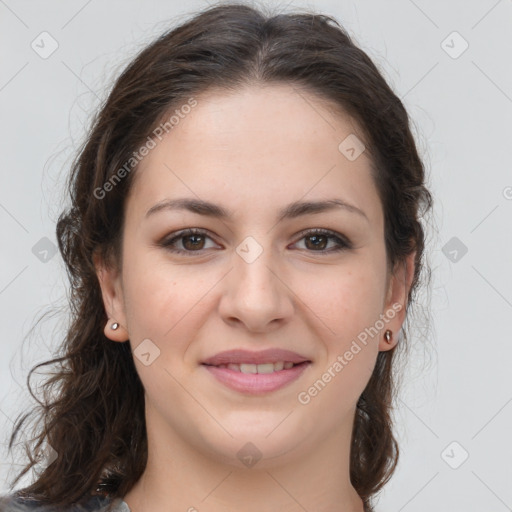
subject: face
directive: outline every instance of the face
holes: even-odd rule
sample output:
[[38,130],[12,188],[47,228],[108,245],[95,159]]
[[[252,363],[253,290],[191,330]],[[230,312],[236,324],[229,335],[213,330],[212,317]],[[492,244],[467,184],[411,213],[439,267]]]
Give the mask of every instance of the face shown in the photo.
[[[122,250],[122,271],[97,266],[107,313],[123,326],[118,331],[104,330],[113,341],[129,341],[134,354],[134,361],[145,390],[147,430],[239,466],[238,451],[249,441],[270,461],[303,455],[351,428],[356,403],[370,377],[379,351],[393,347],[384,342],[384,330],[391,329],[395,338],[403,320],[403,306],[410,277],[387,275],[382,206],[370,174],[370,159],[364,151],[356,160],[347,158],[338,145],[352,133],[363,139],[355,122],[322,106],[314,97],[286,86],[252,87],[236,93],[212,93],[196,98],[198,104],[142,160],[126,203]],[[203,364],[218,353],[238,349],[248,351],[238,363],[251,364],[250,356],[271,348],[292,351],[298,359],[292,368],[246,366],[222,368],[220,358],[214,367]],[[215,209],[172,207],[166,202],[182,199],[212,203]],[[337,205],[302,208],[293,203],[337,201]],[[293,360],[289,353],[262,355],[263,360]]]

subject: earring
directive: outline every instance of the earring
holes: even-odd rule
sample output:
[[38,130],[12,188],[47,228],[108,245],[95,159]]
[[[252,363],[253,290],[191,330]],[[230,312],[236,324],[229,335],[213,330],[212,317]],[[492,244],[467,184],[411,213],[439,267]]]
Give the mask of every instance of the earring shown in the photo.
[[119,326],[120,325],[116,322],[115,322],[111,324],[111,329],[113,330],[117,330]]
[[388,330],[387,329],[384,335],[385,339],[388,344],[391,344],[392,331]]

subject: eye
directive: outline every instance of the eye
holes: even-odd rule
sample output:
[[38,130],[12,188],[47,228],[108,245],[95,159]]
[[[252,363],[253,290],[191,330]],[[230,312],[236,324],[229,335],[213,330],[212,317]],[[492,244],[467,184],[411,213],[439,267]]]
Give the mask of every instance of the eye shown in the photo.
[[[199,252],[205,249],[205,239],[211,239],[204,230],[195,228],[190,228],[179,232],[172,237],[161,242],[160,245],[172,252],[181,254],[186,253]],[[176,243],[180,244],[181,242],[183,248],[176,247]]]
[[[353,244],[344,236],[329,230],[315,228],[317,229],[311,229],[301,232],[302,238],[299,240],[305,240],[306,250],[309,250],[313,252],[328,253],[351,249]],[[334,242],[334,247],[326,249],[330,241]]]
[[[329,253],[352,249],[352,243],[344,236],[331,230],[315,228],[303,231],[298,235],[302,237],[299,241],[305,240],[305,250],[312,252],[323,253]],[[173,236],[160,242],[159,245],[176,254],[185,254],[200,253],[205,250],[212,247],[205,247],[207,239],[213,240],[205,230],[197,228],[188,228],[177,233]],[[334,247],[327,248],[330,242],[334,244]]]

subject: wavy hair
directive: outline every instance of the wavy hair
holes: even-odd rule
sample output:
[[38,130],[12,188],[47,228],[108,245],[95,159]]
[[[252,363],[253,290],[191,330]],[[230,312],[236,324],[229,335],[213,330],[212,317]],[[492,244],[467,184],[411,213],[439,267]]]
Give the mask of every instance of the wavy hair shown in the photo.
[[[36,453],[50,445],[59,455],[20,493],[60,507],[79,502],[91,494],[101,493],[114,497],[124,497],[142,475],[146,465],[148,452],[145,423],[143,386],[136,371],[129,343],[112,343],[103,333],[107,318],[93,260],[96,251],[111,265],[121,264],[121,237],[126,199],[137,171],[136,165],[104,195],[98,193],[145,142],[155,138],[155,129],[172,111],[195,96],[214,89],[235,92],[248,85],[288,84],[317,97],[332,109],[349,114],[359,125],[372,165],[372,174],[384,211],[386,253],[389,270],[416,250],[414,275],[407,299],[406,321],[400,333],[398,347],[406,345],[410,312],[422,274],[430,271],[424,260],[425,235],[420,217],[432,207],[432,197],[425,183],[425,168],[418,152],[405,108],[367,54],[356,45],[344,28],[333,17],[311,12],[271,14],[243,3],[224,3],[193,14],[190,19],[157,38],[131,61],[115,82],[107,98],[94,117],[85,140],[73,162],[66,189],[71,202],[58,218],[56,234],[70,283],[69,306],[70,322],[57,357],[33,367],[26,381],[30,390],[30,375],[41,366],[52,365],[52,374],[44,383],[44,399],[32,411],[17,418],[10,440],[9,451],[29,414],[35,414],[38,421],[37,435],[24,445],[28,460],[12,486],[37,463]],[[358,401],[353,426],[350,459],[350,481],[370,511],[373,498],[395,472],[399,454],[391,417],[392,403],[396,393],[395,349],[379,352],[373,373]]]

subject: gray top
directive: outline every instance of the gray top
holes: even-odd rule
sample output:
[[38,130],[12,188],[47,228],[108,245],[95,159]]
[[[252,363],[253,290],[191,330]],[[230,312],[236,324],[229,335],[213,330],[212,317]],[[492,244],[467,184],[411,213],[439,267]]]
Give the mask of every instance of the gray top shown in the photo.
[[[18,497],[16,493],[12,495],[0,496],[0,512],[53,512],[57,509],[53,507],[31,499]],[[109,504],[113,502],[112,512],[131,512],[127,504],[120,498],[114,499],[102,496],[93,496],[83,505],[73,505],[65,512],[105,512]]]
[[[16,495],[0,496],[0,512],[55,512],[54,508],[48,505],[44,505],[37,501],[19,498],[16,498]],[[110,503],[115,502],[111,512],[131,512],[126,502],[119,498],[114,499],[102,496],[93,496],[84,506],[74,505],[65,512],[105,512]],[[364,511],[373,512],[369,507],[365,506]]]

